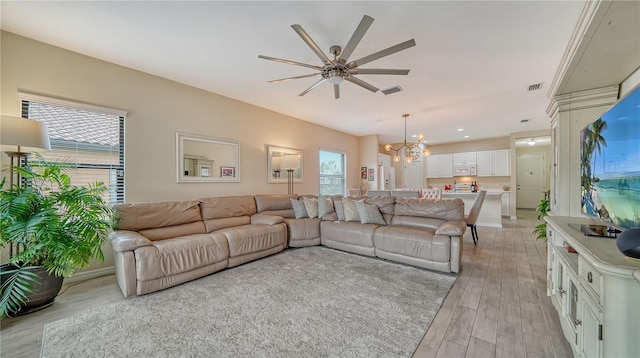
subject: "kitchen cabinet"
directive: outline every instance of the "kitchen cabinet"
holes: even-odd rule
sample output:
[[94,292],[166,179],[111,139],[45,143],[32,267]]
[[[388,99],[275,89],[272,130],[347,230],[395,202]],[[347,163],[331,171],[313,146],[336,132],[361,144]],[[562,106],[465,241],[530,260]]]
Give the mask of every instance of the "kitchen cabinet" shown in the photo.
[[510,176],[510,149],[500,149],[502,150],[481,151],[477,153],[477,176]]
[[510,217],[510,192],[509,192],[504,191],[502,195],[501,204],[501,215],[505,217]]
[[453,164],[454,166],[459,165],[467,165],[476,164],[477,157],[476,156],[476,152],[466,152],[464,153],[457,153],[453,154]]
[[444,154],[442,155],[430,155],[427,159],[427,178],[451,178],[452,176],[453,163],[452,160],[452,154]]

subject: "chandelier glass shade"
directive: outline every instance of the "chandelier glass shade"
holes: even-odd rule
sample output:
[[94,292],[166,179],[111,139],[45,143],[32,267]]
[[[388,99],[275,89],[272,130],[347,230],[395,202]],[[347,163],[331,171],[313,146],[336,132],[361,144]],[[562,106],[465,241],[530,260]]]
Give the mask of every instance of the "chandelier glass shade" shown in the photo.
[[411,163],[415,160],[418,160],[422,156],[427,157],[432,153],[426,148],[426,144],[424,141],[424,137],[422,134],[418,134],[416,143],[409,144],[407,141],[406,128],[406,120],[409,114],[403,114],[404,120],[404,128],[405,130],[404,141],[402,145],[396,148],[395,148],[390,144],[386,144],[384,148],[386,152],[395,151],[395,155],[393,157],[394,162],[400,162],[400,151],[404,148],[405,163]]

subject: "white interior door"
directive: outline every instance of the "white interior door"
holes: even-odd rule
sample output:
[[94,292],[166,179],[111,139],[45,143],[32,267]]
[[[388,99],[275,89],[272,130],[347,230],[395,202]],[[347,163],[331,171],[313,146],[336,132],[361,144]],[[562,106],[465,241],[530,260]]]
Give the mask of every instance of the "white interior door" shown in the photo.
[[543,193],[546,189],[545,184],[545,163],[546,159],[544,153],[529,153],[517,155],[517,175],[516,179],[517,187],[517,208],[528,209],[535,209],[544,197]]

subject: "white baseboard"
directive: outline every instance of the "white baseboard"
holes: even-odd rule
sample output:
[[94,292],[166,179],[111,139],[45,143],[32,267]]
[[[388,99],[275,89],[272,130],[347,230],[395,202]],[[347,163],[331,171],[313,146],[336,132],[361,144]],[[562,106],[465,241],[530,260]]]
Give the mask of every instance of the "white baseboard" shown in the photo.
[[93,270],[79,272],[75,274],[70,277],[65,278],[64,282],[69,283],[86,280],[102,276],[110,275],[115,273],[115,269],[113,265],[108,267],[105,267]]

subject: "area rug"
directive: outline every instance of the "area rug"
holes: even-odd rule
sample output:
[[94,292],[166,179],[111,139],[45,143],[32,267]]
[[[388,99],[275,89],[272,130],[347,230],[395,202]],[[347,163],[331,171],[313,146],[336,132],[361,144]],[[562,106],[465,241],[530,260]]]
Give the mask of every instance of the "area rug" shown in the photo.
[[455,280],[454,276],[320,247],[290,250],[155,293],[132,298],[45,325],[41,357],[49,357],[384,357],[411,357]]

